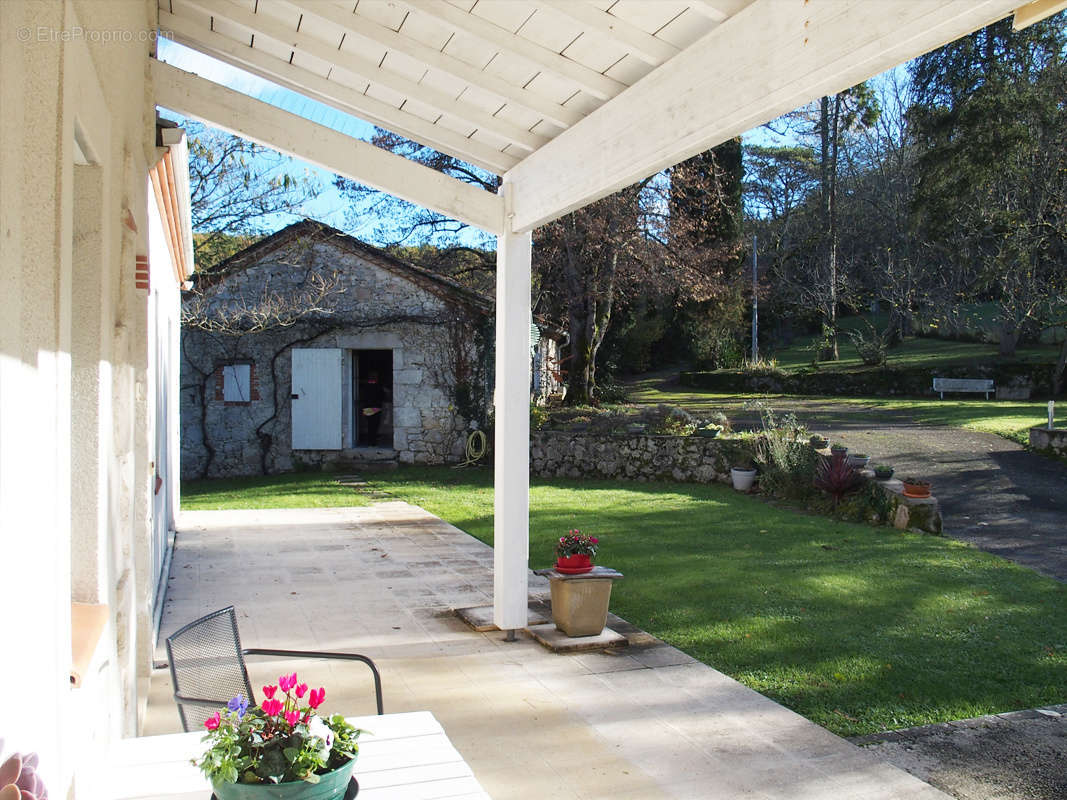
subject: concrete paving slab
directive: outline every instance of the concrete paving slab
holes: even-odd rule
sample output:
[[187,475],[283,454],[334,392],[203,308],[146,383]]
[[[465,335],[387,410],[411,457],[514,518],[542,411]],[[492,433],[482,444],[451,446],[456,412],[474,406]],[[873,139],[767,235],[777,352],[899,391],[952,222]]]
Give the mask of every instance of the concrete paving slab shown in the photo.
[[526,631],[538,642],[555,653],[575,653],[591,651],[601,651],[606,649],[624,647],[628,646],[627,638],[607,627],[600,634],[581,637],[571,637],[558,629],[554,623],[549,622],[544,624],[527,626]]
[[[400,502],[386,502],[360,508],[262,511],[186,512],[180,519],[160,637],[201,615],[233,603],[245,646],[362,652],[374,658],[382,672],[386,712],[431,710],[494,800],[625,798],[725,800],[885,800],[949,797],[611,614],[608,625],[630,642],[625,651],[561,655],[547,650],[527,633],[508,643],[501,632],[475,632],[453,614],[455,608],[490,605],[492,594],[492,549],[419,508]],[[374,713],[369,672],[360,665],[263,658],[248,664],[253,687],[273,682],[280,673],[296,671],[310,683],[327,686],[327,711],[351,714]],[[166,669],[153,672],[142,730],[145,735],[179,730]],[[542,609],[549,593],[547,580],[530,575],[531,605]]]

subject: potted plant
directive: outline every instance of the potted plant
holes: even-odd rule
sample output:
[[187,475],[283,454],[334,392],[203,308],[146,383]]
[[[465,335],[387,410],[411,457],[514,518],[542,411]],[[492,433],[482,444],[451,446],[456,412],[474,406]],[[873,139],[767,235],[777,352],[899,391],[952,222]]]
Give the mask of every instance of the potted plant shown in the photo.
[[847,459],[852,466],[857,469],[861,469],[866,468],[870,460],[870,456],[862,453],[853,453],[847,455]]
[[827,438],[819,434],[815,434],[810,437],[809,442],[812,448],[818,450],[825,449],[829,443]]
[[251,708],[243,696],[237,696],[205,722],[207,750],[197,764],[211,782],[217,800],[256,800],[263,798],[286,800],[330,800],[344,797],[349,786],[359,748],[356,741],[361,731],[352,726],[339,714],[327,718],[319,715],[317,710],[325,697],[325,688],[309,690],[307,683],[299,683],[295,673],[279,676],[278,685],[263,686],[264,702]]
[[893,477],[894,470],[891,466],[885,465],[878,465],[874,467],[874,473],[877,480],[882,481],[887,481]]
[[931,483],[924,479],[913,477],[906,477],[901,479],[903,486],[903,494],[908,497],[915,498],[926,498],[930,497],[931,491]]
[[757,472],[750,458],[731,468],[731,480],[734,489],[738,491],[747,492],[751,490],[756,477]]
[[695,429],[693,433],[694,436],[709,438],[715,438],[719,436],[723,429],[722,426],[714,423],[709,423]]
[[571,529],[566,536],[561,536],[555,547],[555,553],[557,558],[556,569],[560,572],[566,574],[581,574],[589,572],[593,569],[592,559],[596,556],[599,540],[595,537],[591,537],[583,534],[577,529]]
[[835,454],[839,453],[843,454],[847,454],[848,450],[847,446],[844,445],[838,442],[835,442],[830,446],[831,454]]

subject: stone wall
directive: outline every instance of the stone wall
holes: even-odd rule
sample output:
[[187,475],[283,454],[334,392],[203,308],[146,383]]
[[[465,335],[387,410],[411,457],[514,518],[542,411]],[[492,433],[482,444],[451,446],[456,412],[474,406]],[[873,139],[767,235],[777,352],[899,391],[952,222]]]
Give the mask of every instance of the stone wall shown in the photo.
[[[670,480],[682,482],[731,484],[730,467],[754,458],[755,442],[751,439],[723,439],[694,436],[618,435],[591,434],[583,432],[531,431],[531,474],[543,477],[588,478],[645,482]],[[883,521],[899,529],[938,534],[942,533],[942,520],[936,498],[915,499],[903,496],[901,481],[873,481],[873,472],[865,472],[877,492],[881,492],[885,500]]]
[[1067,428],[1050,428],[1042,426],[1031,428],[1029,432],[1029,444],[1033,449],[1046,452],[1063,457],[1067,457]]
[[[293,241],[213,287],[206,310],[262,303],[267,294],[282,298],[299,297],[308,290],[309,274],[337,275],[338,289],[325,300],[329,313],[303,318],[294,324],[252,334],[230,335],[187,327],[182,332],[181,446],[183,478],[249,475],[360,460],[351,429],[351,390],[342,385],[343,450],[292,450],[291,355],[293,347],[393,351],[392,400],[386,410],[393,427],[393,442],[380,442],[382,450],[394,450],[393,460],[405,463],[446,463],[462,456],[469,422],[459,414],[453,393],[456,347],[464,348],[472,363],[481,358],[470,336],[452,337],[451,330],[462,321],[465,310],[395,273],[323,243]],[[242,404],[218,400],[216,390],[220,363],[252,362],[259,395]]]

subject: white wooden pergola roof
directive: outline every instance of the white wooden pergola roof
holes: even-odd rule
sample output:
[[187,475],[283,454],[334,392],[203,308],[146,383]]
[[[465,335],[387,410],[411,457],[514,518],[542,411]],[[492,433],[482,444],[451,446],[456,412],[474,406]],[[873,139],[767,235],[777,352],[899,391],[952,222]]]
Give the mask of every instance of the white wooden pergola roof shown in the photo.
[[496,622],[502,629],[525,626],[527,553],[530,230],[823,95],[846,88],[1021,9],[1017,19],[1032,21],[1067,5],[1065,0],[782,0],[159,0],[159,28],[163,35],[312,98],[504,177],[502,191],[495,195],[248,96],[153,60],[151,64],[157,104],[244,136],[498,235],[496,449]]

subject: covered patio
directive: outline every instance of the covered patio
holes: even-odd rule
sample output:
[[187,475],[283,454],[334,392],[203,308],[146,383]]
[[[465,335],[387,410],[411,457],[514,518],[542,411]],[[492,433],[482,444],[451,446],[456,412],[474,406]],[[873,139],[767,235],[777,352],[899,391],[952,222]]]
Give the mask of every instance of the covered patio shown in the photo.
[[[667,662],[644,663],[639,655],[553,657],[526,640],[504,643],[504,632],[526,627],[531,578],[528,568],[529,340],[532,230],[823,95],[836,92],[1012,13],[1020,26],[1063,9],[1065,0],[526,0],[24,0],[0,3],[0,182],[0,279],[5,305],[0,334],[0,564],[11,565],[0,590],[6,628],[18,631],[17,655],[0,661],[0,685],[15,688],[0,706],[0,727],[8,749],[40,752],[40,774],[53,797],[107,797],[89,778],[110,745],[164,725],[147,703],[171,529],[178,500],[174,362],[178,292],[191,272],[188,187],[175,169],[185,153],[181,133],[156,122],[157,106],[221,127],[496,235],[495,547],[490,569],[484,549],[452,533],[432,533],[436,545],[460,550],[435,586],[417,574],[426,543],[383,516],[374,527],[361,519],[299,522],[307,537],[276,542],[285,569],[320,578],[281,599],[268,571],[259,577],[236,556],[243,521],[230,533],[184,532],[187,556],[199,547],[236,568],[223,574],[195,560],[172,569],[165,625],[232,601],[244,606],[256,645],[335,642],[338,638],[381,655],[392,675],[390,709],[439,707],[459,745],[498,796],[605,796],[608,784],[624,797],[705,796],[713,777],[743,793],[761,773],[794,796],[831,797],[857,774],[876,787],[855,797],[917,797],[906,777],[870,761],[813,726],[668,648],[647,650]],[[288,110],[157,60],[161,36],[500,176],[497,194],[477,189]],[[325,580],[307,545],[333,547],[348,532],[349,569],[379,589],[383,617],[398,612],[399,630],[381,628],[378,616],[346,616],[343,630],[298,601],[302,589],[336,609],[364,591],[357,582]],[[475,635],[429,610],[456,604],[465,595],[492,600],[497,631]],[[370,571],[359,538],[389,537],[413,578]],[[572,765],[590,765],[600,783],[572,787]],[[523,785],[527,794],[512,793],[518,772],[533,780],[553,769],[550,786]],[[98,624],[84,630],[73,604],[92,604]]]
[[[946,795],[648,634],[630,628],[628,646],[608,651],[557,655],[523,633],[511,644],[500,633],[476,633],[452,613],[452,609],[487,603],[492,594],[491,548],[416,506],[391,500],[363,508],[253,511],[185,512],[180,522],[161,634],[231,602],[237,607],[242,640],[254,646],[359,652],[372,656],[382,671],[386,713],[432,711],[492,800],[634,798],[799,800],[841,798],[932,800]],[[328,685],[330,708],[348,714],[372,714],[373,689],[364,669],[275,659],[251,665],[254,687],[272,682],[283,669]],[[143,734],[162,734],[181,730],[166,670],[156,670],[153,679]],[[546,579],[531,576],[531,598],[543,599],[548,590]]]

